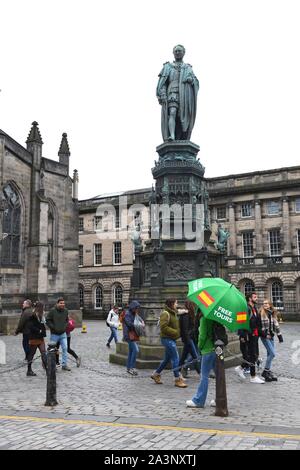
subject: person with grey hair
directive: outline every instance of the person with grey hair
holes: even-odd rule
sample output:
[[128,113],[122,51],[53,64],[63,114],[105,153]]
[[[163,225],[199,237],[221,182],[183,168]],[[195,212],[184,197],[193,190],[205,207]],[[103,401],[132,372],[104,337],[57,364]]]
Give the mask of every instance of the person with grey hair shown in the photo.
[[23,333],[23,342],[22,342],[25,355],[25,359],[23,360],[27,361],[28,359],[29,354],[30,350],[29,341],[29,336],[28,321],[30,317],[31,317],[33,313],[32,308],[32,303],[30,299],[28,299],[23,302],[22,311],[22,313],[16,330],[15,333],[16,337],[19,333]]

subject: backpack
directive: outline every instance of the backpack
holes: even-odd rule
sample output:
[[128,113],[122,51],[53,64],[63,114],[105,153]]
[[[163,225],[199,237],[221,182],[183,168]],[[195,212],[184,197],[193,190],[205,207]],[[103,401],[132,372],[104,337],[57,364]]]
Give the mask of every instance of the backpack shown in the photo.
[[75,322],[74,320],[70,318],[68,321],[68,323],[66,329],[66,333],[69,334],[75,329]]
[[[107,327],[111,327],[110,326],[107,320],[108,320],[108,318],[107,316],[106,325]],[[110,317],[110,321],[112,317],[112,316],[111,314]]]
[[224,346],[227,346],[228,344],[228,335],[227,335],[225,327],[221,324],[220,323],[214,322],[213,329],[213,339],[215,343],[217,340],[221,340],[224,344]]

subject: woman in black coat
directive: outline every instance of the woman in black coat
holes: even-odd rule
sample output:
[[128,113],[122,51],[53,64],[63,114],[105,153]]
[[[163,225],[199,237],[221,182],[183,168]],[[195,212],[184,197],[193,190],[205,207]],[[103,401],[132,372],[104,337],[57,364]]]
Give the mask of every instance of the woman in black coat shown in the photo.
[[195,307],[193,303],[189,301],[186,301],[185,304],[186,311],[179,316],[179,320],[181,336],[182,341],[184,346],[183,349],[179,364],[179,366],[183,366],[190,353],[196,370],[200,375],[200,355],[196,344],[195,331]]
[[44,313],[44,306],[42,302],[37,302],[34,308],[33,315],[29,318],[28,322],[29,338],[29,343],[30,349],[28,357],[28,367],[27,376],[31,377],[36,375],[32,370],[32,365],[33,359],[38,348],[41,354],[44,369],[46,369],[47,364],[46,355],[46,348],[44,339],[46,336],[46,331]]

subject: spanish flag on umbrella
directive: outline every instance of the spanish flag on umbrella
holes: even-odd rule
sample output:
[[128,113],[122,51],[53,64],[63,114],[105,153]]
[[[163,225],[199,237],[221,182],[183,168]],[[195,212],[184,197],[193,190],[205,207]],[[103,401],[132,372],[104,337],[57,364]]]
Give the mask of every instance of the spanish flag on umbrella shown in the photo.
[[189,288],[188,299],[192,301],[199,306],[205,317],[222,324],[232,332],[242,329],[249,330],[249,316],[247,310],[247,303],[243,294],[233,285],[220,278],[203,278],[189,282]]

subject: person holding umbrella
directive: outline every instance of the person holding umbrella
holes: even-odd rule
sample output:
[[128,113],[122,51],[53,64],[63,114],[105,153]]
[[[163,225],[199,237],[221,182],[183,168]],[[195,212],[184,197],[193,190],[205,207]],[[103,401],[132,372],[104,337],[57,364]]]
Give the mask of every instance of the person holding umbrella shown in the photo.
[[204,407],[207,395],[209,372],[216,367],[216,396],[216,415],[221,416],[227,416],[228,412],[227,408],[226,387],[224,368],[224,359],[223,348],[227,345],[228,340],[225,328],[233,332],[242,328],[249,331],[249,316],[247,310],[247,303],[245,298],[241,292],[233,285],[220,278],[203,278],[189,282],[189,288],[188,299],[200,307],[203,314],[200,325],[199,340],[198,344],[202,355],[201,378],[198,389],[192,400],[188,400],[185,404],[189,407]]

